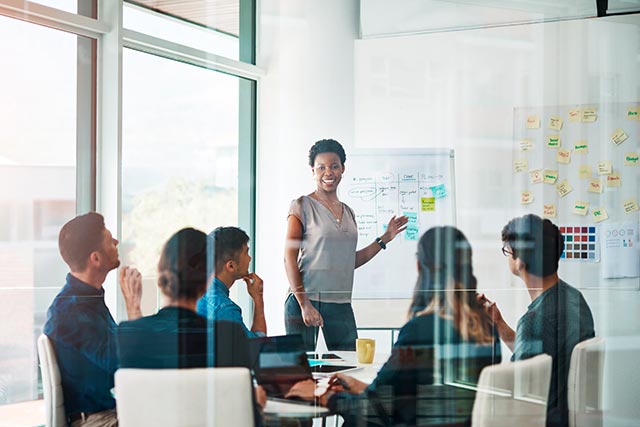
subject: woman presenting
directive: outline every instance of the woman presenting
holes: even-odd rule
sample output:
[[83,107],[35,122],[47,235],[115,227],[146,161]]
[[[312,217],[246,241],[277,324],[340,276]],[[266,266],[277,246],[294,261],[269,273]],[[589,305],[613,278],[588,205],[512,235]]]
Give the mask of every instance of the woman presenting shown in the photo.
[[338,200],[337,189],[345,169],[346,154],[340,143],[329,138],[315,143],[309,151],[309,163],[316,186],[315,191],[292,202],[289,212],[285,253],[285,268],[291,290],[285,303],[285,323],[287,334],[301,334],[308,350],[314,350],[319,326],[323,331],[328,350],[355,350],[355,342],[357,335],[355,319],[351,304],[354,269],[364,265],[382,250],[399,233],[405,229],[408,219],[404,216],[391,218],[384,233],[363,249],[356,251],[358,230],[353,209]]

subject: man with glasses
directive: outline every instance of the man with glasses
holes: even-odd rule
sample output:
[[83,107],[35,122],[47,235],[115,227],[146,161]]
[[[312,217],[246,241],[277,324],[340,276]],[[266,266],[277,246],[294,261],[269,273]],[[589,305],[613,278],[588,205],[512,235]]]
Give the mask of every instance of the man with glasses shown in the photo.
[[511,220],[502,230],[503,254],[507,257],[511,272],[522,279],[528,291],[532,301],[526,312],[519,320],[515,331],[506,323],[495,303],[490,301],[482,294],[478,296],[491,315],[501,338],[513,352],[512,361],[527,359],[545,353],[552,356],[553,362],[547,414],[547,426],[566,426],[568,422],[567,383],[571,353],[575,345],[580,342],[595,336],[593,319],[589,306],[580,292],[559,278],[557,272],[559,260],[564,250],[563,237],[557,226],[547,219],[542,219],[535,215],[525,215]]

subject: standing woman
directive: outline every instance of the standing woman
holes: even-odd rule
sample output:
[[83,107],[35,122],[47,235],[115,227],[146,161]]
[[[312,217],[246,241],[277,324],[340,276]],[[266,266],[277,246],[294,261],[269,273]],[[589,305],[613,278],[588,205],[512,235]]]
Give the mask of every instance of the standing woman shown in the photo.
[[309,163],[316,186],[315,191],[292,201],[289,212],[285,252],[285,267],[291,291],[285,302],[285,323],[287,334],[301,334],[308,350],[315,349],[319,326],[323,331],[328,350],[355,350],[355,342],[357,335],[355,319],[351,304],[354,270],[369,261],[383,249],[396,235],[404,230],[408,221],[407,217],[392,217],[387,226],[385,233],[363,249],[356,251],[358,230],[353,210],[338,199],[337,190],[345,170],[346,153],[340,143],[329,138],[315,143],[309,151]]

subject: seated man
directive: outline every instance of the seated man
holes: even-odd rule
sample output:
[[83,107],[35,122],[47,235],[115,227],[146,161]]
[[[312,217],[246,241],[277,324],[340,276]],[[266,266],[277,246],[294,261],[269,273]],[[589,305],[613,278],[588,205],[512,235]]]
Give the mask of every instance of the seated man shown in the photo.
[[[118,366],[115,331],[116,325],[104,301],[103,284],[108,273],[120,265],[117,247],[118,242],[105,227],[104,218],[99,213],[91,212],[72,219],[63,226],[59,235],[59,249],[62,257],[70,269],[65,285],[57,295],[49,308],[43,331],[52,341],[60,371],[66,412],[69,424],[74,427],[85,425],[98,426],[117,426],[116,406],[110,390],[114,387],[114,373]],[[129,319],[140,318],[141,284],[141,274],[135,269],[122,267],[119,277]]]
[[513,352],[512,361],[527,359],[543,353],[552,356],[552,369],[548,405],[547,426],[566,426],[568,422],[567,381],[572,350],[577,343],[595,336],[593,319],[589,306],[580,292],[560,279],[557,273],[559,260],[564,250],[563,236],[557,227],[550,221],[534,215],[527,215],[512,220],[502,229],[503,254],[507,256],[511,272],[522,279],[528,291],[532,301],[526,313],[519,319],[515,333],[506,323],[496,305],[480,294],[479,299],[484,302],[493,319],[501,338]]
[[[252,367],[248,339],[242,325],[235,322],[218,321],[212,322],[196,313],[196,303],[205,293],[207,286],[207,237],[203,232],[190,228],[185,228],[174,234],[164,246],[158,265],[158,286],[165,298],[163,307],[157,314],[122,323],[117,332],[121,368],[166,369],[225,366],[237,366]],[[255,395],[257,403],[264,407],[266,395],[261,388],[257,386]],[[258,411],[255,420],[259,422]]]
[[[196,311],[201,315],[214,320],[224,320],[237,322],[243,325],[249,337],[264,336],[267,332],[264,310],[263,291],[263,281],[257,274],[248,272],[251,259],[248,246],[249,238],[244,231],[236,227],[217,227],[209,236],[211,240],[211,245],[214,249],[214,260],[215,276],[213,281],[204,297],[199,300]],[[241,308],[229,298],[229,292],[235,281],[243,278],[247,286],[247,290],[254,303],[253,323],[250,330],[243,324]]]

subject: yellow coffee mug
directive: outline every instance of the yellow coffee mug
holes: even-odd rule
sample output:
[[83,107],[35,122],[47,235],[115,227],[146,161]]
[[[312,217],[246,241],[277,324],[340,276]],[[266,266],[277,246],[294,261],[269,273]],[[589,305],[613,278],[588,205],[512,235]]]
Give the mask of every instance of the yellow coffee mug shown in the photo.
[[357,338],[356,341],[356,349],[358,361],[360,363],[372,363],[374,358],[375,350],[375,340],[367,338]]

